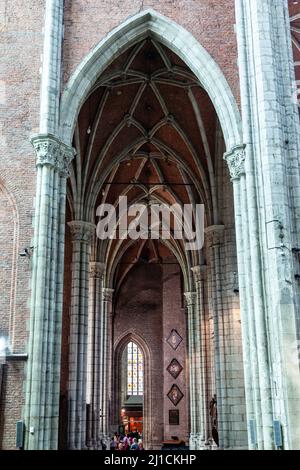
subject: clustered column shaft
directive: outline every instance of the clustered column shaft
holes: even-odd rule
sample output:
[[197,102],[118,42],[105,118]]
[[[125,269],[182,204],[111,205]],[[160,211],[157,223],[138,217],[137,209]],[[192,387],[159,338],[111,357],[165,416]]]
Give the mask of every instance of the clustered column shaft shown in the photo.
[[212,271],[212,296],[213,314],[214,336],[215,375],[216,385],[216,391],[218,406],[218,421],[219,443],[219,448],[225,448],[227,445],[227,437],[228,433],[222,429],[223,424],[225,421],[226,409],[226,398],[223,391],[226,386],[226,375],[225,371],[226,363],[224,355],[225,351],[224,338],[223,311],[222,286],[221,253],[221,245],[223,240],[224,226],[222,225],[214,225],[206,228],[206,235],[208,239],[208,243],[210,248],[210,263]]
[[29,449],[56,449],[58,444],[59,394],[60,379],[61,327],[63,280],[63,273],[65,214],[66,179],[68,175],[68,165],[73,156],[73,150],[65,145],[52,135],[47,134],[34,137],[32,141],[37,157],[37,183],[35,217],[35,229],[32,268],[30,333],[28,348],[28,361],[26,375],[25,423],[26,429],[25,446]]
[[103,313],[101,317],[102,345],[100,368],[101,372],[101,389],[102,393],[101,398],[101,409],[100,432],[104,440],[109,441],[109,430],[110,396],[112,384],[111,385],[112,377],[112,313],[113,315],[112,306],[113,294],[114,290],[109,288],[103,288],[102,294],[103,296]]
[[97,449],[101,448],[100,419],[101,412],[100,399],[101,393],[100,386],[101,368],[100,370],[103,336],[102,327],[103,305],[102,290],[105,265],[99,262],[90,262],[90,279],[89,302],[89,313],[88,352],[88,370],[87,383],[89,394],[86,399],[90,405],[90,417],[88,443],[90,448]]
[[185,293],[186,302],[188,314],[189,365],[190,389],[190,424],[191,428],[190,435],[190,450],[197,450],[203,449],[207,439],[206,432],[207,428],[205,406],[206,397],[205,388],[205,357],[203,354],[203,328],[201,327],[203,311],[203,302],[201,298],[202,287],[197,283],[197,291],[193,292]]
[[198,329],[199,327],[199,340],[198,353],[199,357],[198,382],[199,382],[198,397],[200,409],[200,447],[202,448],[208,444],[208,424],[207,405],[208,407],[207,398],[207,386],[206,382],[207,378],[206,355],[207,354],[206,341],[206,331],[204,290],[205,274],[205,265],[200,266],[196,266],[192,268],[196,289],[196,307],[198,314],[197,322],[199,319]]
[[72,259],[72,277],[71,300],[70,323],[69,364],[69,376],[68,387],[69,399],[68,408],[69,414],[68,445],[70,449],[83,449],[86,445],[86,390],[87,368],[87,349],[88,327],[89,260],[90,248],[90,243],[95,232],[95,226],[85,221],[73,221],[68,224],[71,231],[73,248]]

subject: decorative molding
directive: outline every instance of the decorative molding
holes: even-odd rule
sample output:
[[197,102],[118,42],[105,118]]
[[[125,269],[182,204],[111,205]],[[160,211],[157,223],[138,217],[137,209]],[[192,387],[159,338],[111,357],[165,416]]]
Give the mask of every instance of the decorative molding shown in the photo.
[[96,232],[96,226],[93,224],[88,222],[77,220],[73,221],[67,223],[70,228],[72,239],[73,242],[77,241],[85,243],[89,243]]
[[175,379],[179,376],[183,369],[183,367],[175,357],[170,363],[167,368],[167,370],[174,379]]
[[197,296],[196,292],[187,292],[185,293],[184,294],[185,298],[187,307],[195,305],[196,301],[196,296]]
[[114,289],[108,288],[104,288],[102,289],[103,301],[110,302],[112,302],[113,295],[114,291]]
[[75,154],[75,149],[66,145],[60,140],[51,134],[40,134],[31,138],[31,142],[35,150],[36,154],[36,165],[39,166],[48,165],[59,171],[61,176],[65,177],[69,177],[69,165]]
[[104,274],[105,270],[105,263],[99,262],[90,262],[90,277],[92,278],[96,278],[103,279]]
[[205,227],[205,232],[206,238],[210,246],[216,246],[220,244],[223,240],[224,231],[225,227],[224,225],[213,225],[206,228]]
[[168,338],[167,339],[168,344],[175,350],[178,348],[183,339],[177,331],[176,329],[172,329],[172,330]]
[[245,145],[240,145],[233,147],[229,152],[225,153],[223,158],[227,163],[232,181],[238,179],[242,176],[241,175],[245,174],[245,157],[246,159]]
[[204,280],[206,269],[206,265],[199,265],[191,268],[191,269],[193,273],[195,282],[197,283],[203,280]]

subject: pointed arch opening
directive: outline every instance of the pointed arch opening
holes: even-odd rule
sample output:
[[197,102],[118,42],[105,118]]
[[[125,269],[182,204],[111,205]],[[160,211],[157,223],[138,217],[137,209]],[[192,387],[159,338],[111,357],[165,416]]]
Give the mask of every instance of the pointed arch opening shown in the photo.
[[151,9],[146,9],[130,18],[112,31],[84,58],[70,78],[62,96],[60,111],[60,128],[61,138],[67,143],[71,145],[77,117],[81,107],[93,88],[99,76],[103,73],[116,57],[134,45],[150,37],[167,47],[180,57],[195,75],[208,94],[216,110],[224,136],[227,152],[234,146],[242,143],[241,128],[241,119],[237,105],[231,90],[220,68],[209,54],[189,32],[175,22]]
[[[147,10],[129,19],[100,42],[78,68],[68,83],[61,102],[61,137],[76,148],[77,154],[71,165],[67,194],[74,219],[97,223],[97,208],[101,204],[110,204],[118,210],[114,227],[119,234],[115,239],[94,239],[91,243],[91,259],[105,266],[100,285],[114,292],[108,327],[110,352],[103,354],[105,365],[112,374],[112,383],[105,383],[105,399],[109,396],[109,413],[105,433],[118,432],[123,422],[122,412],[133,398],[140,397],[143,418],[142,429],[145,448],[159,449],[164,441],[175,435],[187,444],[196,421],[189,416],[190,394],[196,395],[195,382],[189,382],[192,346],[201,342],[192,336],[203,334],[201,372],[209,383],[203,391],[203,412],[206,416],[206,437],[211,433],[208,415],[209,401],[220,381],[215,368],[218,334],[214,336],[219,312],[226,310],[215,293],[210,291],[210,286],[214,286],[218,260],[213,258],[212,240],[201,250],[188,251],[176,232],[179,226],[172,220],[169,239],[147,237],[131,240],[121,234],[123,214],[119,208],[119,199],[126,197],[130,208],[137,203],[143,205],[146,214],[151,216],[151,207],[158,203],[167,207],[203,204],[205,208],[205,225],[217,230],[226,226],[226,244],[234,245],[233,199],[232,190],[223,158],[224,152],[241,142],[239,112],[230,89],[219,67],[195,39],[182,28],[152,10]],[[141,350],[143,358],[143,395],[128,393],[128,343]],[[195,327],[194,312],[183,301],[186,292],[199,297],[193,308],[203,307],[201,326]],[[237,300],[232,298],[230,274],[238,268],[227,263],[225,275],[230,307]],[[192,269],[197,266],[205,272],[202,289]],[[91,301],[96,326],[98,297]],[[174,348],[168,340],[171,334],[179,340],[178,347]],[[176,423],[170,418],[174,415],[178,416]],[[174,380],[174,366],[178,372]]]
[[121,434],[132,436],[138,436],[142,439],[144,448],[151,448],[151,441],[152,441],[150,421],[151,419],[152,397],[150,384],[151,380],[151,355],[148,346],[142,338],[131,332],[129,332],[115,342],[113,356],[113,367],[114,371],[111,408],[113,426],[115,430]]

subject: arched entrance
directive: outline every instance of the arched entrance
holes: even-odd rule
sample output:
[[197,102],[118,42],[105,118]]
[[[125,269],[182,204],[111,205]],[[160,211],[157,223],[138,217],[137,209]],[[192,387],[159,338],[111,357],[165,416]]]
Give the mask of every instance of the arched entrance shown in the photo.
[[[116,393],[112,396],[114,371],[119,365],[113,363],[115,339],[130,331],[145,335],[156,364],[156,374],[151,375],[151,394],[157,396],[156,405],[152,405],[152,414],[146,417],[150,426],[146,437],[149,448],[159,448],[173,437],[195,449],[211,445],[211,426],[209,414],[209,402],[215,393],[219,399],[219,414],[221,424],[229,413],[223,390],[225,386],[226,352],[222,337],[226,324],[227,301],[233,310],[239,301],[233,294],[235,261],[230,259],[222,276],[219,270],[220,257],[234,239],[233,212],[229,209],[232,193],[223,158],[225,143],[218,116],[209,95],[189,66],[174,51],[174,42],[167,45],[156,29],[165,20],[158,16],[157,22],[152,23],[152,12],[137,17],[144,32],[122,46],[123,36],[114,43],[115,51],[104,70],[92,79],[89,73],[92,84],[78,114],[73,141],[77,155],[72,165],[68,195],[71,223],[73,280],[87,277],[89,256],[94,263],[101,264],[102,274],[84,298],[74,282],[65,303],[71,302],[68,391],[69,395],[69,447],[98,447],[99,437],[117,431],[120,419],[120,403],[115,409]],[[205,207],[206,242],[204,247],[187,248],[186,240],[178,235],[183,224],[177,213],[170,217],[170,230],[166,237],[162,221],[158,218],[158,231],[152,236],[152,207],[196,207],[201,204]],[[89,431],[90,419],[85,423],[87,412],[81,401],[85,392],[86,364],[76,355],[79,347],[87,350],[87,364],[93,364],[93,374],[88,372],[92,414],[101,416],[101,423],[96,433]],[[102,215],[98,208],[110,204],[116,208],[116,216],[113,222],[114,236],[103,239],[92,237],[92,232]],[[124,233],[124,218],[130,221],[137,203],[147,215],[148,228],[140,229],[136,239]],[[226,334],[240,336],[239,320],[234,318],[232,328]],[[83,316],[88,304],[90,318],[82,324],[76,322],[78,314]],[[181,343],[177,350],[168,343],[172,334]],[[217,295],[223,282],[222,277],[228,281],[223,298]],[[220,431],[222,445],[229,446],[230,438]],[[183,372],[174,378],[171,372],[173,363]],[[197,60],[207,58],[207,54],[199,47]],[[100,318],[99,337],[86,331],[95,331]],[[242,378],[242,367],[240,363],[235,379]],[[128,215],[121,204],[126,197]],[[234,130],[224,128],[230,139]],[[101,379],[97,377],[97,368],[101,368]],[[100,349],[100,359],[95,356],[98,350],[97,341]],[[68,104],[70,110],[78,101]],[[182,313],[186,305],[187,319]],[[92,347],[83,347],[86,340]],[[239,400],[243,399],[242,388]]]
[[[298,262],[293,255],[298,252],[297,227],[297,159],[298,111],[292,102],[290,85],[293,79],[287,5],[279,5],[276,19],[270,5],[262,10],[260,1],[236,4],[237,31],[244,137],[247,149],[242,143],[238,110],[225,78],[214,61],[187,31],[151,10],[144,11],[131,18],[103,39],[77,68],[60,100],[61,50],[63,19],[62,1],[56,9],[53,2],[47,2],[41,98],[40,134],[31,139],[37,155],[37,188],[35,204],[35,237],[32,264],[30,333],[26,374],[26,400],[24,411],[26,430],[25,447],[31,449],[55,449],[58,441],[59,394],[66,394],[68,414],[68,448],[98,447],[110,431],[111,362],[116,304],[122,288],[133,272],[124,265],[136,266],[138,262],[153,264],[165,265],[168,258],[173,257],[181,268],[184,288],[173,292],[184,292],[187,313],[190,426],[190,448],[202,448],[210,444],[210,430],[216,426],[220,447],[244,447],[246,433],[245,392],[247,405],[249,448],[274,449],[273,425],[284,430],[284,447],[296,448],[299,443],[298,416],[293,405],[299,398],[299,369],[296,363],[290,367],[290,351],[297,339],[297,293],[299,289],[294,268]],[[206,238],[204,248],[193,254],[186,252],[178,238],[140,243],[136,246],[121,239],[107,243],[94,242],[96,206],[103,200],[115,201],[124,184],[131,202],[142,202],[148,209],[154,201],[200,201],[206,205]],[[157,51],[144,54],[142,68],[128,79],[128,69],[149,44]],[[137,112],[145,91],[155,96],[143,107],[148,116],[163,114],[153,123]],[[233,183],[235,220],[234,228],[232,191],[222,159],[224,149]],[[121,82],[126,80],[126,95],[115,104],[111,99],[115,92],[122,97]],[[174,327],[161,343],[177,344]],[[178,385],[167,392],[174,404],[180,396]],[[130,96],[129,85],[138,86],[126,112],[123,105]],[[163,89],[171,85],[179,90],[171,98]],[[65,236],[65,200],[70,230]],[[163,71],[151,66],[159,56]],[[111,105],[108,113],[103,113],[107,96]],[[127,178],[134,169],[131,181],[116,180],[121,176]],[[136,168],[136,162],[148,160],[147,172],[142,163]],[[245,382],[242,376],[241,352],[242,348]],[[101,132],[95,132],[104,115]],[[267,48],[270,61],[263,60]],[[64,264],[65,268],[65,289],[63,298]],[[241,326],[238,296],[241,300]],[[62,361],[59,353],[63,339]],[[118,171],[126,165],[128,172]],[[78,152],[75,161],[73,145]],[[122,75],[113,76],[121,68]]]
[[[200,448],[210,445],[211,427],[209,413],[210,398],[217,392],[220,422],[233,415],[228,400],[228,391],[238,387],[239,413],[243,422],[240,443],[244,442],[242,365],[236,366],[231,385],[227,385],[226,370],[227,364],[224,334],[231,338],[240,336],[238,299],[234,295],[236,264],[232,259],[221,273],[221,258],[234,243],[233,202],[230,184],[223,160],[224,149],[228,149],[230,159],[240,150],[240,120],[235,101],[224,77],[215,62],[188,32],[150,9],[130,19],[101,42],[82,63],[71,78],[62,97],[60,119],[60,136],[66,148],[72,143],[76,150],[76,156],[69,168],[70,178],[67,190],[67,220],[63,335],[69,335],[69,343],[63,346],[61,394],[68,396],[68,435],[65,445],[70,448],[100,448],[102,439],[107,439],[112,430],[113,343],[117,328],[118,303],[125,285],[142,265],[147,268],[143,280],[150,282],[152,268],[168,279],[174,275],[177,279],[175,303],[169,286],[168,296],[162,289],[162,333],[159,337],[163,367],[162,409],[163,425],[159,430],[150,414],[147,434],[151,447],[159,447],[171,433],[175,414],[179,407],[189,406],[189,420],[184,440],[192,448]],[[100,240],[95,237],[97,207],[104,202],[117,206],[119,196],[127,197],[129,207],[140,202],[149,214],[153,205],[176,206],[205,204],[206,243],[203,249],[187,250],[184,241],[176,236],[178,225],[172,220],[169,239],[160,235],[153,240],[146,236],[134,241],[123,238]],[[226,447],[239,441],[236,430],[229,436],[224,427],[222,445]],[[172,351],[172,337],[181,344],[182,356],[169,357]],[[184,371],[170,383],[172,366],[176,361]],[[241,344],[230,344],[233,363],[240,356]],[[114,227],[120,230],[123,214],[120,210]],[[176,309],[182,310],[181,323],[176,327],[180,314],[172,315]],[[183,392],[182,376],[189,385]],[[186,328],[182,324],[183,312],[186,312]],[[40,141],[35,145],[40,152]],[[217,294],[223,289],[223,297]]]
[[134,334],[128,333],[122,338],[117,339],[114,346],[113,363],[114,374],[113,375],[111,409],[111,419],[112,431],[125,435],[132,435],[138,432],[139,436],[143,441],[143,446],[147,449],[151,440],[151,429],[149,429],[149,418],[151,415],[151,403],[152,399],[151,394],[151,354],[149,348],[141,338]]

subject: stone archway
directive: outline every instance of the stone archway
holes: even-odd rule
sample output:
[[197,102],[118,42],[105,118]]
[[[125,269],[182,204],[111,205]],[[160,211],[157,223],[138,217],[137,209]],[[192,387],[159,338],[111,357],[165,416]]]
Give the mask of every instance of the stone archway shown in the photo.
[[117,56],[133,45],[150,35],[169,48],[181,58],[196,76],[210,97],[218,115],[224,136],[227,152],[235,146],[242,144],[241,127],[241,120],[237,105],[230,88],[222,72],[214,60],[192,35],[178,24],[159,14],[154,9],[147,9],[130,18],[106,36],[83,60],[72,75],[67,84],[62,97],[60,109],[60,138],[70,146],[72,140],[76,118],[83,103],[93,87],[96,80]]
[[[190,68],[210,97],[222,127],[229,160],[236,171],[236,154],[243,164],[243,152],[239,152],[241,142],[239,113],[230,89],[222,73],[214,61],[190,34],[174,23],[151,10],[147,10],[130,19],[114,31],[98,45],[80,65],[71,78],[62,97],[60,112],[60,126],[57,132],[60,138],[47,134],[33,140],[39,159],[41,193],[40,197],[41,205],[37,208],[47,214],[58,210],[60,227],[59,238],[54,237],[53,247],[51,234],[43,232],[39,233],[39,237],[45,237],[50,245],[62,255],[63,251],[62,237],[64,232],[62,225],[64,215],[64,204],[66,199],[65,184],[68,164],[73,155],[70,145],[76,120],[79,114],[80,108],[93,91],[93,87],[98,77],[112,62],[117,56],[147,37],[156,39],[178,55],[183,62]],[[81,333],[75,323],[71,336],[71,348],[74,353],[72,364],[74,373],[72,388],[74,392],[72,415],[72,435],[75,436],[76,422],[81,420],[83,429],[85,425],[85,360],[87,336],[87,326],[86,313],[88,304],[76,282],[80,277],[83,291],[88,284],[89,255],[94,226],[89,211],[83,217],[84,211],[78,204],[78,213],[70,226],[73,238],[74,265],[76,269],[72,291],[72,307],[81,309],[80,315],[84,320]],[[194,259],[190,259],[185,270],[186,284],[185,289],[189,300],[194,299],[188,306],[192,325],[200,318],[197,312],[200,300],[201,290],[196,274],[192,275],[189,269],[202,262],[199,252]],[[49,278],[48,283],[57,282],[60,296],[57,301],[54,329],[60,329],[59,316],[61,312],[61,258],[57,268],[60,272],[57,279]],[[111,291],[113,287],[103,272],[97,277],[101,280],[95,288],[96,296],[103,288]],[[194,419],[195,431],[194,441],[198,447],[200,440],[198,429],[200,421],[204,426],[204,410],[197,423]],[[112,309],[105,304],[111,301],[96,299],[101,306],[100,311],[109,317]],[[82,428],[75,444],[75,448],[82,448],[85,444],[85,432]],[[217,212],[212,210],[211,223],[215,232],[222,228],[217,219]],[[101,319],[101,334],[107,333],[110,329],[108,318]],[[192,366],[195,374],[199,365],[200,353],[199,346],[194,356],[198,362]],[[47,255],[46,250],[41,259],[40,269],[44,269]],[[93,260],[96,264],[104,262],[95,251]],[[110,353],[107,348],[107,341],[100,337],[108,358]],[[50,187],[53,197],[48,208],[49,202],[46,198]],[[83,354],[76,358],[78,343]],[[31,404],[29,399],[27,410],[29,418]],[[197,377],[198,385],[203,388],[200,377]],[[56,235],[56,225],[50,228]],[[37,293],[42,296],[44,286]],[[194,394],[199,390],[194,383]],[[58,365],[58,358],[52,360]],[[195,327],[194,333],[200,336]],[[57,431],[54,423],[54,436]],[[83,342],[79,341],[79,337],[84,338]],[[74,176],[71,169],[71,181]],[[197,401],[194,395],[194,407]],[[108,428],[105,422],[105,433]]]
[[[120,412],[120,379],[121,359],[125,346],[131,341],[135,343],[141,350],[143,354],[144,364],[144,386],[143,409],[143,440],[144,448],[147,449],[152,448],[151,410],[155,403],[152,403],[151,382],[151,371],[153,367],[150,350],[144,340],[132,332],[128,332],[121,338],[117,338],[115,342],[113,354],[113,367],[114,371],[112,387],[111,422],[118,422],[117,418]],[[115,403],[112,402],[115,397]]]

